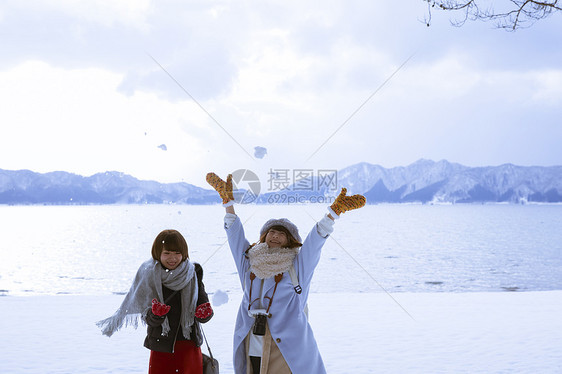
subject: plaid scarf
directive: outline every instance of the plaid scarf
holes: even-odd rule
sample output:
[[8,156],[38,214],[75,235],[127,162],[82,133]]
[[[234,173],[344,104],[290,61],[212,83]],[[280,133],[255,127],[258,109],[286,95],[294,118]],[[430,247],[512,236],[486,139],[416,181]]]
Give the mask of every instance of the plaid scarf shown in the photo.
[[[159,302],[164,302],[162,284],[175,291],[181,291],[182,312],[181,313],[180,324],[184,336],[189,337],[193,323],[198,294],[198,288],[194,265],[188,259],[184,261],[174,270],[165,269],[158,260],[150,259],[142,264],[138,270],[132,285],[120,307],[112,316],[96,323],[101,328],[104,335],[110,336],[124,325],[132,325],[134,329],[138,327],[138,316],[145,322],[145,315],[151,307],[152,298],[157,298]],[[167,317],[162,324],[162,335],[167,335],[170,329]]]

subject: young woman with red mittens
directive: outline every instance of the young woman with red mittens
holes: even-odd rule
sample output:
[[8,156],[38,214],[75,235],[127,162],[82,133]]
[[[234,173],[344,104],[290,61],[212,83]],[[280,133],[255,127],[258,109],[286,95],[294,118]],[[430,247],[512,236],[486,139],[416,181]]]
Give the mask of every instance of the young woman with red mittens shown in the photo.
[[301,239],[297,227],[286,218],[270,219],[261,227],[259,243],[251,245],[246,238],[241,220],[235,213],[232,180],[231,174],[224,181],[213,173],[209,173],[206,180],[220,195],[226,211],[224,222],[229,244],[237,269],[244,293],[237,317],[233,340],[234,368],[236,374],[288,374],[293,373],[322,374],[326,371],[310,325],[307,319],[306,307],[313,273],[320,259],[321,250],[327,238],[333,231],[334,219],[344,212],[362,207],[366,202],[365,197],[360,195],[346,196],[345,188],[328,209],[329,213],[315,224],[303,242]]
[[200,265],[189,260],[187,243],[182,235],[176,230],[165,230],[158,234],[152,246],[152,258],[141,265],[130,289],[120,307],[113,316],[98,322],[103,334],[110,336],[125,324],[137,327],[139,316],[148,327],[144,346],[151,350],[148,374],[180,373],[189,374],[200,374],[203,370],[201,348],[203,339],[199,324],[209,321],[214,314],[202,281],[204,272]]

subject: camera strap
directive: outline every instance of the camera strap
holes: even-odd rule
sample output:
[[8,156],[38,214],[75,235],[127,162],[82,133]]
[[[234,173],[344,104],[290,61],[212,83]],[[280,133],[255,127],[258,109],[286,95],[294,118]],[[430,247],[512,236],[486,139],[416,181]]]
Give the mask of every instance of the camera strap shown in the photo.
[[[283,273],[282,273],[275,275],[274,280],[275,280],[275,284],[273,292],[271,296],[272,297],[266,297],[264,298],[269,298],[269,301],[268,306],[266,310],[266,314],[268,314],[272,304],[273,298],[275,294],[277,287],[279,283],[282,279],[283,277]],[[257,300],[252,301],[252,294],[253,282],[256,277],[256,276],[252,271],[250,274],[250,281],[251,279],[249,294],[249,301],[248,310],[249,312],[254,301],[259,300],[261,299],[259,298],[255,299]],[[262,286],[263,288],[263,283]]]

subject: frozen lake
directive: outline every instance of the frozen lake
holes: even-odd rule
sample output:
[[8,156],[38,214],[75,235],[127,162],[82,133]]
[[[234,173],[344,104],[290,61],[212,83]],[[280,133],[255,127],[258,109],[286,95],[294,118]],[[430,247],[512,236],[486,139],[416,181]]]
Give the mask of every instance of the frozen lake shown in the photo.
[[[313,281],[309,303],[312,326],[329,373],[560,373],[562,369],[561,326],[562,261],[562,205],[466,205],[444,206],[405,205],[375,205],[345,214],[336,224],[336,230],[326,244]],[[211,294],[215,315],[205,329],[214,353],[221,363],[221,373],[232,374],[232,332],[241,294],[222,224],[224,210],[221,206],[0,206],[0,296],[0,307],[4,312],[0,328],[9,339],[0,340],[0,360],[3,372],[19,374],[59,374],[146,373],[150,352],[141,345],[147,330],[126,328],[109,339],[101,334],[94,322],[112,314],[121,302],[140,263],[149,257],[153,238],[164,228],[177,228],[187,237],[191,259],[204,264],[206,290]],[[287,217],[297,224],[303,236],[324,213],[326,206],[261,206],[245,205],[236,207],[250,241],[255,240],[262,224],[270,217]],[[228,292],[228,298],[217,304],[218,289]],[[334,329],[334,317],[346,323],[343,329]],[[30,346],[30,335],[36,341],[49,343]],[[356,313],[349,318],[350,305]]]
[[[345,214],[336,224],[335,231],[324,247],[322,258],[313,279],[312,292],[332,293],[363,292],[467,292],[562,290],[562,205],[389,205],[370,205]],[[221,290],[231,293],[239,292],[239,285],[223,228],[224,209],[220,206],[162,205],[120,205],[116,206],[0,206],[0,229],[3,239],[0,244],[0,295],[43,295],[48,294],[97,295],[126,293],[139,265],[149,257],[153,238],[164,228],[178,229],[187,239],[191,259],[202,264],[205,270],[205,284],[209,293]],[[260,226],[269,218],[287,217],[297,225],[303,238],[326,211],[326,205],[237,205],[236,210],[244,223],[249,242],[257,241]]]

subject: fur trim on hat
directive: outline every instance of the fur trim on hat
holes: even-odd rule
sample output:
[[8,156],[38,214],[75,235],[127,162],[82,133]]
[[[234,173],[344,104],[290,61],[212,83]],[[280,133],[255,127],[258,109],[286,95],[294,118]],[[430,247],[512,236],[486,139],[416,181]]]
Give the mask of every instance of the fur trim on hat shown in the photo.
[[260,231],[260,237],[264,235],[271,227],[276,226],[281,226],[287,229],[292,236],[300,243],[302,243],[302,240],[298,232],[298,228],[292,222],[285,218],[281,218],[277,219],[270,219],[265,223]]

